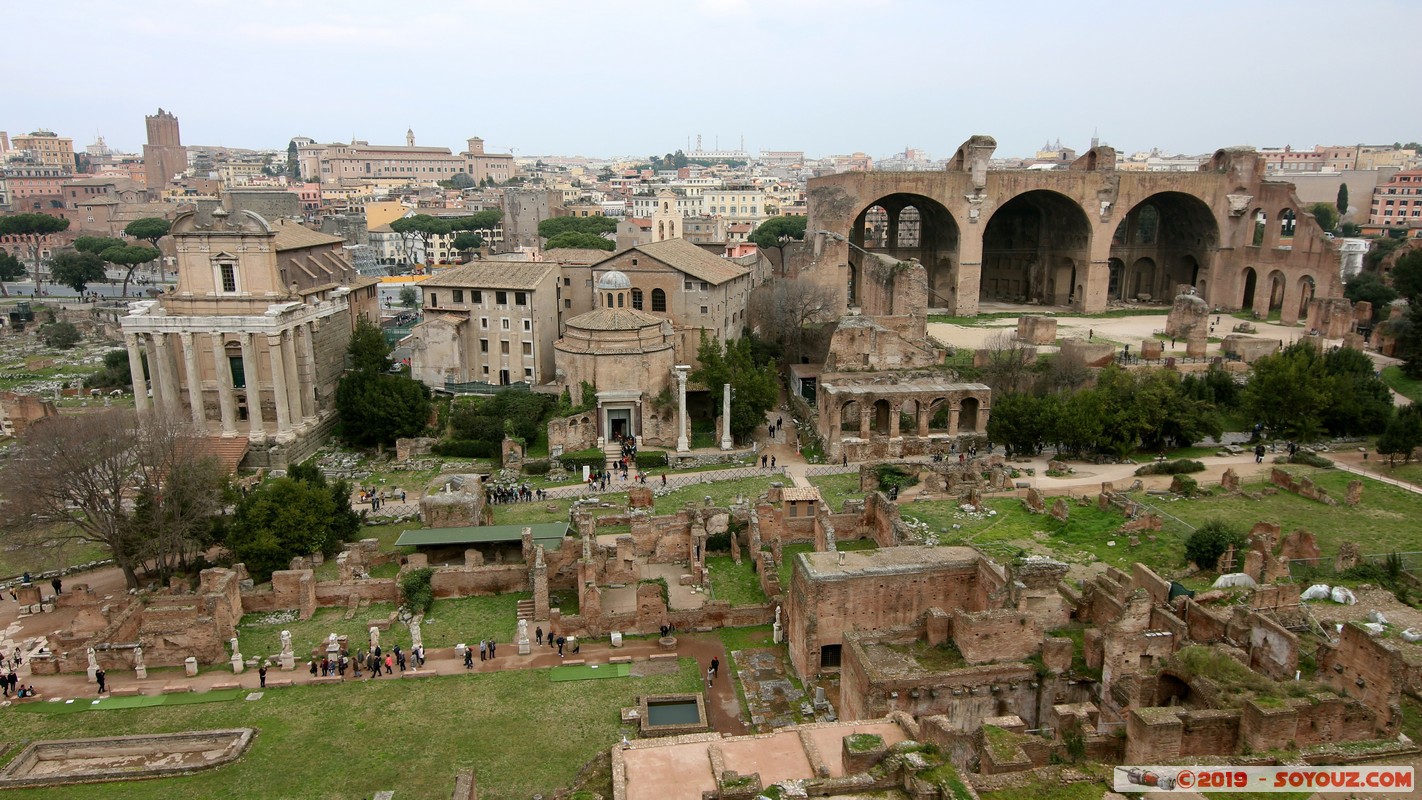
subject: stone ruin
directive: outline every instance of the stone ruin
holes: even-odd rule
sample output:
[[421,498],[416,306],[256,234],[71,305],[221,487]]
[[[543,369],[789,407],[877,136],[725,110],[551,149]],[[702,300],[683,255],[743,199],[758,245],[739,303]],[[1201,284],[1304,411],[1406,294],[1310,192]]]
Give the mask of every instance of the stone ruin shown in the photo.
[[1166,324],[1165,333],[1169,337],[1187,340],[1193,339],[1206,340],[1209,332],[1210,307],[1202,297],[1192,293],[1183,293],[1175,296]]
[[442,476],[443,486],[439,492],[428,492],[420,500],[421,516],[427,528],[466,527],[492,524],[492,509],[488,507],[484,485],[480,475],[473,474]]
[[1018,318],[1016,336],[1018,340],[1030,345],[1051,345],[1055,343],[1057,335],[1058,321],[1053,317],[1030,315],[1024,315]]
[[[1339,502],[1322,487],[1317,485],[1307,476],[1300,476],[1296,478],[1286,471],[1278,468],[1271,468],[1270,482],[1278,488],[1296,495],[1332,506],[1336,506]],[[1361,481],[1357,490],[1358,499],[1361,499]]]

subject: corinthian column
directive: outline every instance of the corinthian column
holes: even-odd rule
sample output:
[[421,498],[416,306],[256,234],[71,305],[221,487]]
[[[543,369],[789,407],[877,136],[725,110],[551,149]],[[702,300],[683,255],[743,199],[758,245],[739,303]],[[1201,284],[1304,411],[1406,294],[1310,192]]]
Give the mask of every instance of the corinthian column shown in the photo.
[[677,365],[674,370],[678,387],[678,425],[677,452],[684,453],[689,451],[689,445],[687,427],[686,389],[688,376],[689,366]]

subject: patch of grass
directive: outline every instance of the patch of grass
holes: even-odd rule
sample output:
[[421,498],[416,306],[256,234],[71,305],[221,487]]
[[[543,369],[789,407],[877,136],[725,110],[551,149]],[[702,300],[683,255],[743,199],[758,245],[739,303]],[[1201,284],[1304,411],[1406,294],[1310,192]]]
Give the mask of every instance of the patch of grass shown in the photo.
[[1021,554],[1049,555],[1068,562],[1087,563],[1102,561],[1126,569],[1137,560],[1162,569],[1183,565],[1183,538],[1167,530],[1156,532],[1154,543],[1142,534],[1139,547],[1130,547],[1128,536],[1115,533],[1126,521],[1125,516],[1112,509],[1103,512],[1094,506],[1079,507],[1069,499],[1070,513],[1067,521],[1061,522],[1048,515],[1035,515],[1026,511],[1018,499],[1000,499],[987,500],[987,506],[998,514],[977,520],[961,512],[956,501],[915,502],[902,507],[902,516],[926,522],[938,536],[942,545],[974,544],[1003,557],[1014,557]]
[[968,664],[956,644],[949,641],[939,645],[931,645],[922,639],[909,644],[884,644],[886,648],[908,656],[916,661],[921,669],[928,671],[944,671],[965,668]]
[[[0,577],[18,577],[27,571],[35,575],[48,571],[110,558],[112,552],[100,545],[67,539],[49,539],[11,549],[0,549]],[[42,582],[48,590],[48,580]]]
[[816,476],[808,479],[811,484],[820,490],[822,497],[833,513],[840,513],[843,509],[843,504],[846,499],[862,499],[866,494],[860,490],[859,478],[857,472],[848,474]]
[[711,496],[713,506],[727,507],[738,495],[753,499],[767,491],[773,481],[788,483],[787,479],[778,474],[768,474],[764,476],[756,476],[738,479],[695,484],[677,489],[655,499],[654,513],[658,515],[673,514],[688,502],[703,506],[705,497]]
[[[1313,532],[1321,552],[1332,555],[1344,541],[1361,542],[1366,555],[1417,550],[1416,519],[1422,515],[1422,495],[1365,478],[1362,500],[1358,507],[1329,506],[1282,491],[1253,500],[1240,496],[1212,496],[1170,503],[1166,511],[1195,526],[1214,518],[1235,519],[1244,524],[1265,520],[1278,523],[1286,534],[1300,528]],[[1341,471],[1291,467],[1286,470],[1295,475],[1306,475],[1340,501],[1344,497],[1347,484],[1358,477]],[[1268,485],[1256,483],[1245,486],[1246,491],[1256,492]]]
[[[324,644],[331,633],[348,636],[348,646],[352,652],[368,644],[369,620],[387,618],[396,608],[391,603],[377,603],[359,612],[350,620],[345,620],[346,608],[318,608],[309,620],[274,624],[259,624],[262,618],[269,616],[268,612],[244,615],[237,631],[240,647],[245,657],[273,657],[281,652],[280,634],[284,629],[292,633],[293,651],[299,663],[310,656],[314,648],[324,649]],[[409,638],[407,629],[397,622],[389,632],[382,631],[382,647],[387,649],[397,641],[408,648]],[[426,647],[432,646],[427,639]]]
[[[399,798],[446,798],[459,769],[475,769],[482,798],[546,797],[572,782],[579,768],[622,736],[617,709],[634,704],[636,695],[699,691],[703,682],[694,659],[682,659],[677,674],[628,680],[549,682],[547,670],[513,670],[406,681],[394,680],[362,681],[333,686],[304,686],[268,691],[261,700],[122,710],[71,715],[11,714],[5,727],[13,741],[96,736],[94,725],[102,724],[102,736],[252,726],[260,731],[246,757],[226,767],[183,777],[87,785],[78,793],[94,800],[146,800],[157,797],[245,800],[317,796],[331,800],[369,798],[376,789],[395,789]],[[70,793],[49,787],[8,792],[16,800],[45,800]],[[432,727],[439,719],[456,720],[458,724]],[[530,743],[536,743],[537,757],[530,758]]]
[[846,737],[846,744],[850,752],[863,753],[881,749],[885,746],[883,737],[877,734],[861,733],[856,733]]
[[1383,369],[1381,373],[1381,378],[1385,384],[1414,403],[1422,402],[1422,381],[1411,379],[1404,374],[1400,366],[1390,366]]
[[751,560],[745,557],[739,565],[729,556],[709,556],[704,560],[711,579],[713,599],[728,601],[733,606],[764,604],[766,598],[761,589],[758,576],[751,568]]
[[499,642],[512,642],[516,639],[518,601],[531,598],[529,591],[497,595],[435,600],[422,626],[425,648],[452,647],[460,643],[477,642],[482,639],[492,638]]
[[[788,592],[796,554],[804,552],[814,552],[814,546],[810,543],[786,545],[782,549],[782,561],[778,569],[778,576],[783,590]],[[877,549],[877,544],[873,540],[863,539],[837,542],[836,547],[838,551],[848,552],[852,551]]]
[[[568,520],[573,498],[565,498],[536,502],[500,504],[491,505],[494,525],[523,525],[564,521]],[[626,493],[609,493],[597,496],[620,507],[625,507],[627,500]],[[549,511],[552,506],[555,510]]]
[[1082,782],[1067,784],[1039,780],[1022,787],[979,793],[980,800],[1043,800],[1047,798],[1054,800],[1100,800],[1108,789],[1104,784],[1093,782]]

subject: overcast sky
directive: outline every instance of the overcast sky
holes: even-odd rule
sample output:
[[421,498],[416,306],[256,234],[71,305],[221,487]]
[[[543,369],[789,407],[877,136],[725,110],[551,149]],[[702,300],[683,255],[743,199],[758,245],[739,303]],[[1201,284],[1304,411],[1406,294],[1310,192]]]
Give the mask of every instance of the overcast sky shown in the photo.
[[6,5],[0,12],[9,69],[0,89],[0,130],[52,129],[86,146],[100,132],[116,149],[140,150],[145,116],[161,106],[179,116],[184,143],[260,148],[284,147],[295,134],[326,140],[400,144],[411,126],[419,144],[462,150],[465,138],[481,135],[491,151],[592,156],[665,153],[703,136],[703,146],[755,150],[803,150],[814,156],[862,151],[881,158],[914,146],[944,158],[972,133],[995,136],[1000,156],[1028,155],[1050,139],[1084,151],[1094,130],[1117,149],[1200,153],[1235,144],[1262,146],[1374,143],[1422,139],[1414,46],[1422,5],[1414,0],[1251,2],[958,2],[950,0],[622,0],[618,2],[367,0],[211,0],[98,2],[52,1]]

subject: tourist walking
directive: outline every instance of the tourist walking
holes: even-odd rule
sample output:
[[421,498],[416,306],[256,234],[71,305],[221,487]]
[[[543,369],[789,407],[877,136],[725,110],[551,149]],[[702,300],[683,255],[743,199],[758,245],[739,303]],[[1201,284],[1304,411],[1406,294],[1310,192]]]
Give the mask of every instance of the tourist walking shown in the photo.
[[536,638],[536,644],[541,647],[543,643],[543,632],[541,626],[537,626],[535,634]]
[[265,663],[259,667],[259,688],[265,688],[268,669]]
[[62,590],[62,580],[57,576],[51,580],[51,584],[53,588],[56,595],[60,594]]
[[487,660],[487,641],[482,639],[479,641],[479,653],[480,661],[483,662]]
[[386,654],[385,659],[385,675],[393,674],[393,656],[389,654]]
[[102,695],[102,694],[106,693],[106,673],[101,667],[95,671],[95,676],[98,687],[98,694]]
[[472,669],[473,663],[473,652],[472,648],[466,647],[464,649],[464,666],[466,670]]
[[713,657],[710,663],[710,667],[713,677],[718,676],[719,672],[719,657]]
[[496,641],[492,639],[488,641],[488,649],[489,659],[492,660],[495,658],[496,652]]

